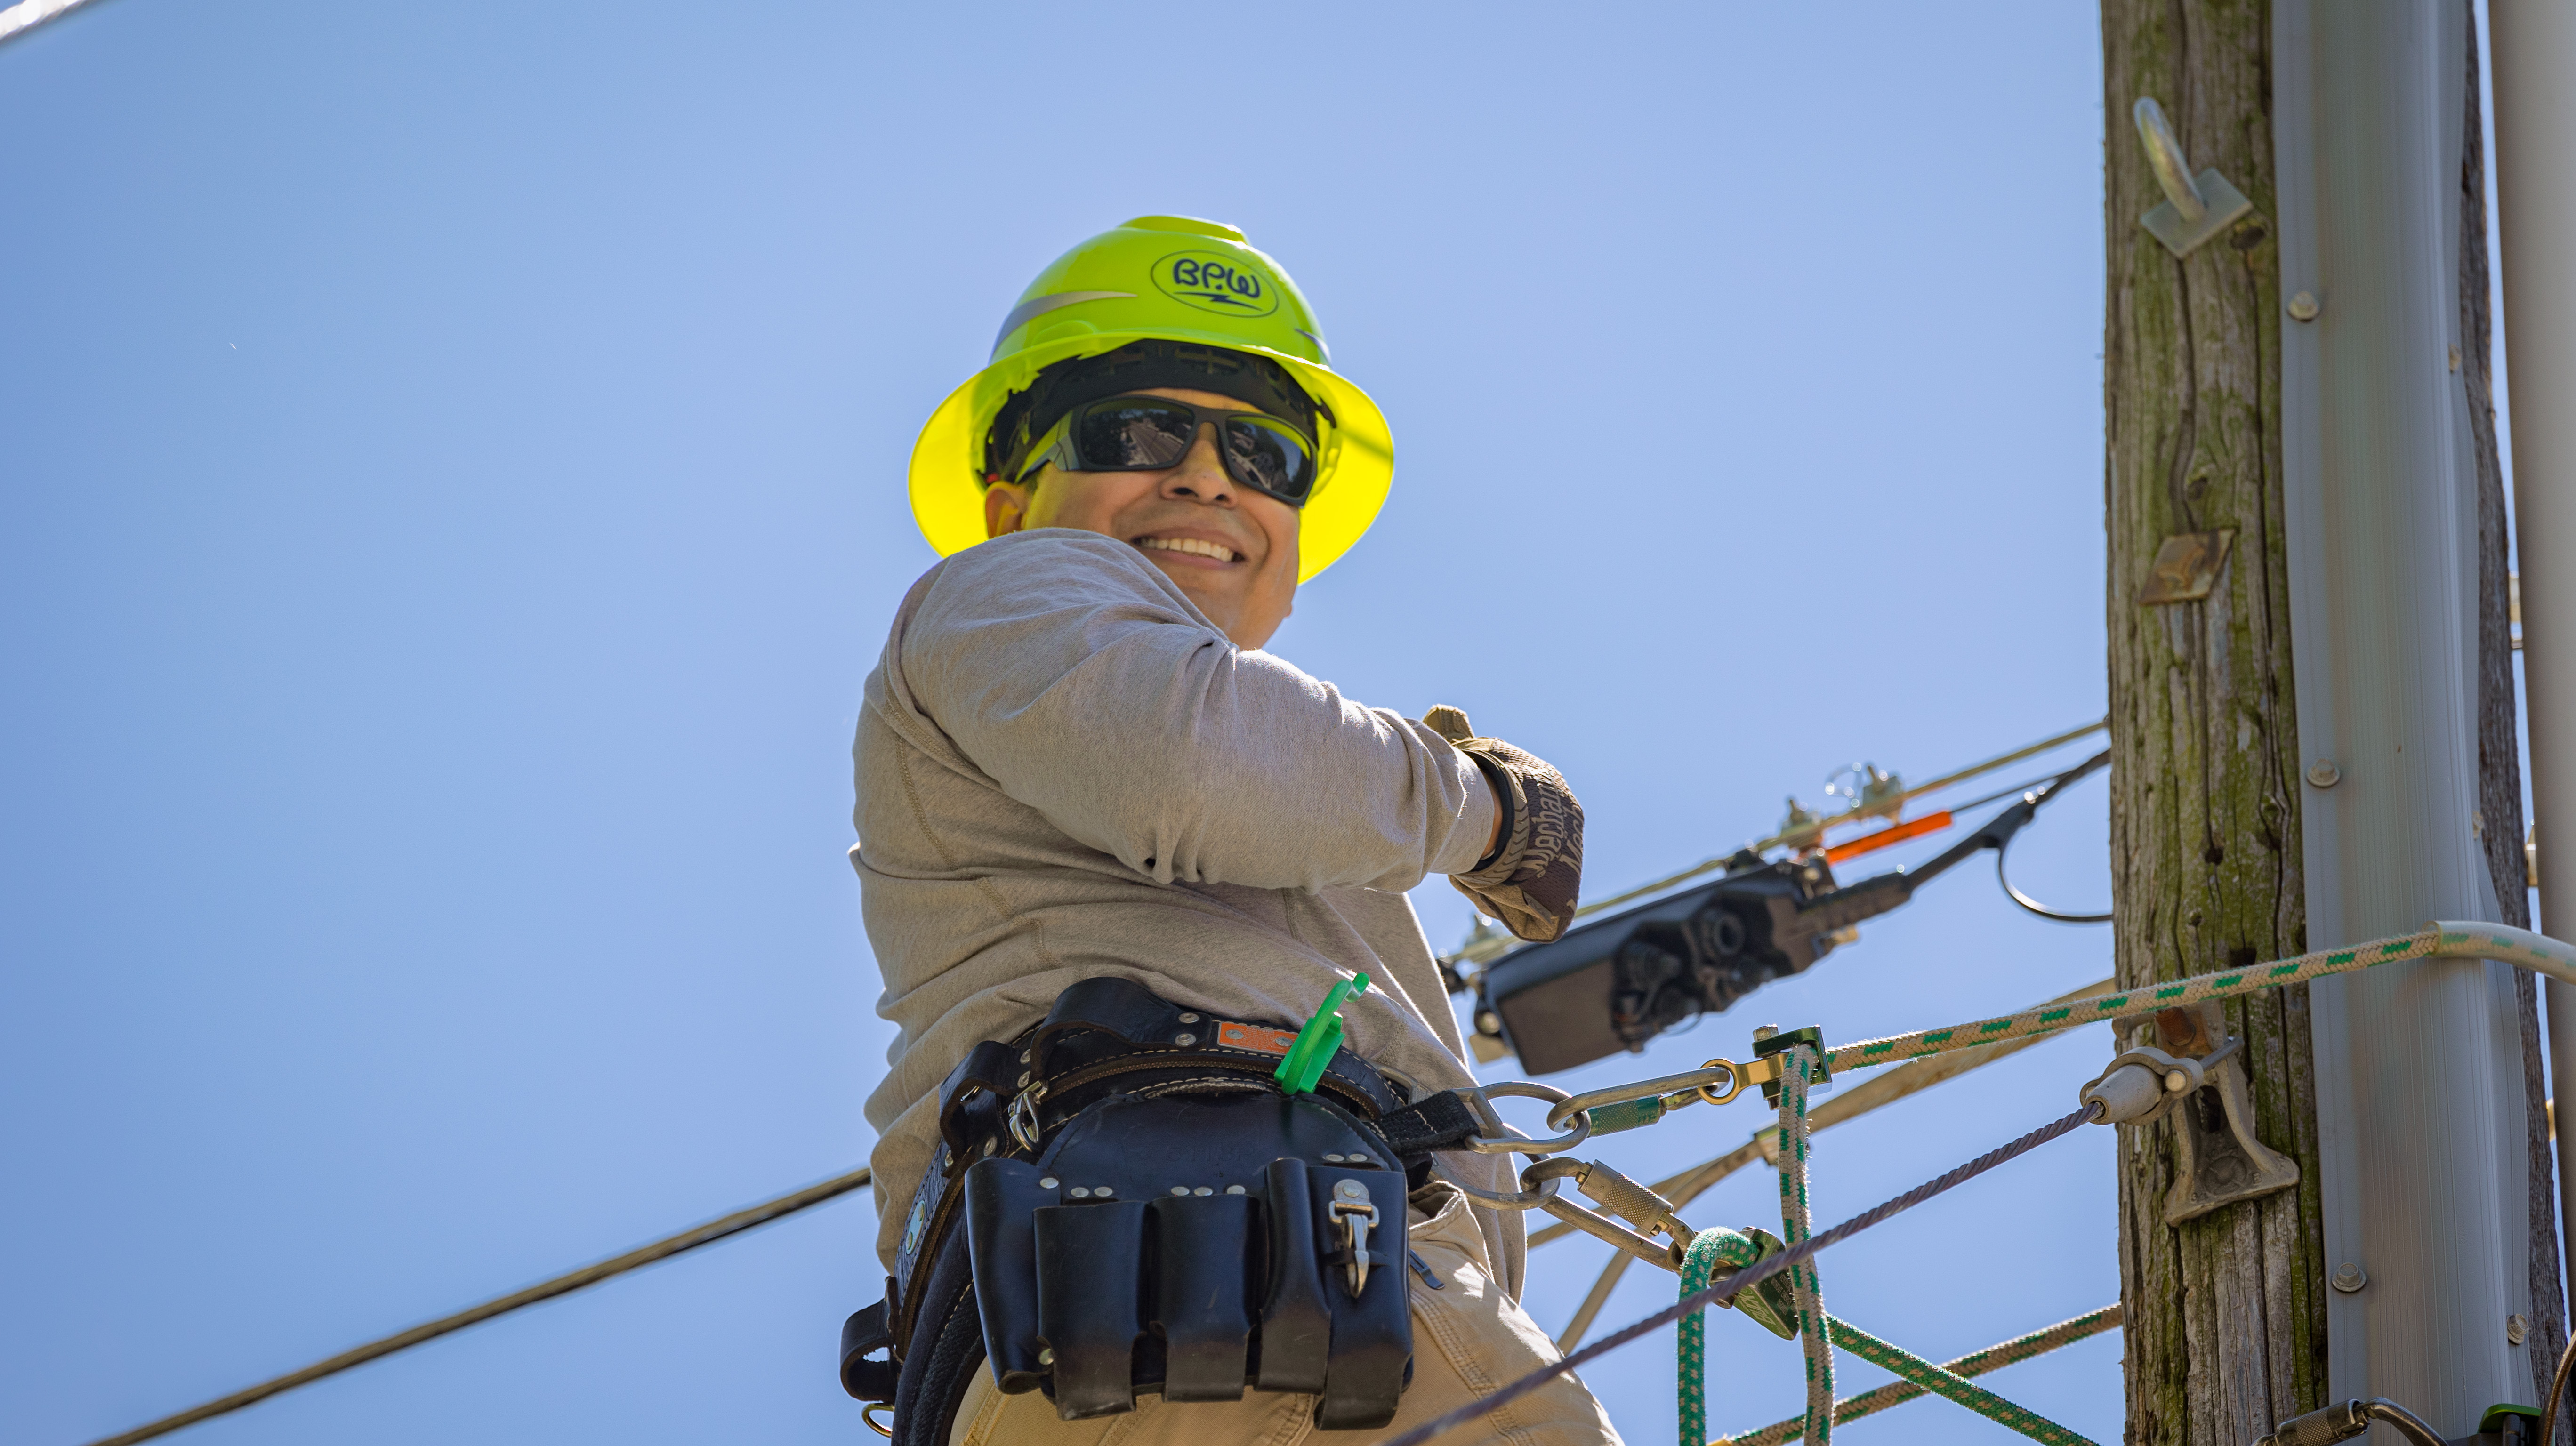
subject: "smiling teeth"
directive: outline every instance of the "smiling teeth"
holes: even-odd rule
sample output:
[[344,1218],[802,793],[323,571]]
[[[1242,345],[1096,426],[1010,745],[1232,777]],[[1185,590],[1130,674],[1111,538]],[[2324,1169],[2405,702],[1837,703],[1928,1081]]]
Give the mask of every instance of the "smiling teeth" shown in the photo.
[[1230,562],[1237,559],[1234,552],[1217,544],[1190,538],[1149,538],[1139,540],[1138,547],[1147,550],[1165,550],[1209,557],[1216,560]]

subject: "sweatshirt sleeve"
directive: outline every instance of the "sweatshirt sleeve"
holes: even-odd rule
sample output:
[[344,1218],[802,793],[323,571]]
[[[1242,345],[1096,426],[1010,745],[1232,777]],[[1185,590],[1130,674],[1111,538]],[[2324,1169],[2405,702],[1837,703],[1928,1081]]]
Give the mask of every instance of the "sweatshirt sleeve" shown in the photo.
[[919,599],[900,637],[899,658],[914,703],[1008,796],[1040,813],[1069,836],[1161,881],[1314,889],[1340,886],[1402,891],[1432,872],[1467,872],[1479,859],[1496,809],[1477,766],[1421,724],[1358,703],[1269,653],[1236,649],[1156,567],[1115,538],[1052,528],[997,539],[950,558]]

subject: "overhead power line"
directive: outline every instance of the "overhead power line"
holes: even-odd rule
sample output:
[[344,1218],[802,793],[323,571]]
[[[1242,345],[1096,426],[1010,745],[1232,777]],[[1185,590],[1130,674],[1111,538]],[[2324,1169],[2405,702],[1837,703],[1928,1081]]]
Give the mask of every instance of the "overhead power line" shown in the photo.
[[0,11],[0,43],[4,43],[89,2],[89,0],[23,0]]
[[[1844,812],[1784,825],[1781,832],[1743,846],[1758,855],[1785,846],[1801,849],[1821,846],[1827,829],[1874,819],[1896,819],[1906,803],[2106,730],[2107,718],[2052,736],[1940,776],[1925,783],[1861,803]],[[1574,915],[1578,920],[1657,894],[1726,867],[1740,851],[1715,855],[1680,871],[1578,907]],[[1462,963],[1487,964],[1520,946],[1520,941],[1502,930],[1490,928],[1480,917],[1476,931],[1465,944],[1442,959],[1443,968],[1454,970]],[[2015,789],[1976,801],[1982,804],[2023,790]],[[1954,813],[1978,804],[1952,805]],[[1453,981],[1452,993],[1464,986]],[[1865,834],[1856,843],[1877,837]]]
[[458,1330],[591,1285],[763,1225],[871,1184],[872,1171],[863,1167],[515,1292],[360,1346],[298,1370],[94,1443],[89,1446],[129,1446],[241,1408]]

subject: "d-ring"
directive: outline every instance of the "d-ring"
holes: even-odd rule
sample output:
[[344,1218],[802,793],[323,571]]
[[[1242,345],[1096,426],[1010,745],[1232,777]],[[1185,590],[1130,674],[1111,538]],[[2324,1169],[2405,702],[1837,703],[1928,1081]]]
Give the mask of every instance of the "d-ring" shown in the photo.
[[1748,1081],[1748,1071],[1731,1060],[1718,1058],[1705,1061],[1703,1070],[1723,1069],[1727,1071],[1731,1082],[1723,1093],[1716,1092],[1714,1086],[1704,1084],[1696,1087],[1699,1098],[1714,1105],[1725,1105],[1741,1094]]
[[878,1423],[875,1413],[883,1411],[891,1415],[892,1404],[887,1402],[869,1402],[862,1407],[862,1418],[869,1427],[885,1438],[892,1439],[894,1433],[889,1425]]
[[1471,1151],[1490,1154],[1524,1153],[1534,1157],[1572,1149],[1586,1141],[1592,1132],[1592,1122],[1587,1114],[1572,1117],[1571,1128],[1561,1135],[1538,1140],[1523,1136],[1501,1121],[1492,1108],[1489,1096],[1536,1098],[1558,1106],[1572,1098],[1567,1091],[1529,1081],[1508,1081],[1484,1085],[1461,1093],[1467,1095],[1470,1106],[1495,1134],[1470,1136],[1464,1143]]

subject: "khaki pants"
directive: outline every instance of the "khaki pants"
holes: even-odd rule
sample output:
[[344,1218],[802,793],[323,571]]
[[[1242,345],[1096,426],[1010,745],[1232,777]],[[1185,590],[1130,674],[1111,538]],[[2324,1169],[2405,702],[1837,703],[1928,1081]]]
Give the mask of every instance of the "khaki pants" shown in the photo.
[[[1434,1213],[1409,1209],[1410,1244],[1445,1285],[1433,1291],[1404,1266],[1393,1267],[1411,1286],[1414,1376],[1392,1425],[1381,1431],[1319,1433],[1313,1424],[1314,1396],[1248,1391],[1241,1402],[1166,1404],[1159,1395],[1140,1396],[1134,1412],[1074,1422],[1061,1421],[1042,1393],[1003,1395],[993,1388],[989,1371],[978,1371],[951,1430],[951,1446],[1322,1446],[1375,1441],[1445,1413],[1560,1357],[1551,1340],[1517,1304],[1504,1297],[1491,1280],[1484,1245],[1462,1194],[1434,1185],[1447,1198]],[[1570,1373],[1442,1437],[1440,1446],[1487,1442],[1526,1446],[1618,1446],[1619,1437],[1601,1406]],[[1414,1198],[1430,1202],[1432,1190]]]

